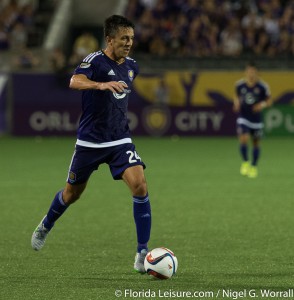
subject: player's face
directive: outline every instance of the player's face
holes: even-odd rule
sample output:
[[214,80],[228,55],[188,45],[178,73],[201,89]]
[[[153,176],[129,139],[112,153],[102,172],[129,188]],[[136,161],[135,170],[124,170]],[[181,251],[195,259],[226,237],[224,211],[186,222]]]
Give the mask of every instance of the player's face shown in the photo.
[[117,32],[115,36],[109,39],[109,46],[111,46],[113,54],[114,55],[116,60],[127,57],[128,56],[134,41],[134,32],[133,28],[127,28],[121,27]]
[[253,83],[257,81],[258,77],[258,73],[256,68],[254,67],[248,66],[245,71],[245,75],[247,80],[248,81]]

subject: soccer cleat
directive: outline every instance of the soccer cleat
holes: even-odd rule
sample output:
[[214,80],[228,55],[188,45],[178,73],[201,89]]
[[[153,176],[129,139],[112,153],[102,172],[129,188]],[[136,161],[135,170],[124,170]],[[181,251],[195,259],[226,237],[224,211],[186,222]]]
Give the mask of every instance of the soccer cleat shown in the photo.
[[245,176],[248,175],[250,169],[250,165],[248,161],[246,161],[242,163],[241,166],[240,170],[240,174]]
[[143,274],[147,272],[146,271],[144,267],[144,261],[148,251],[146,250],[148,249],[144,249],[139,253],[137,253],[135,257],[134,268],[135,271]]
[[41,249],[44,246],[46,238],[49,232],[49,230],[44,227],[43,220],[44,220],[46,216],[45,216],[37,227],[33,233],[31,240],[31,244],[33,249],[37,251]]
[[251,178],[256,178],[258,175],[258,171],[256,166],[251,166],[248,173],[248,177]]

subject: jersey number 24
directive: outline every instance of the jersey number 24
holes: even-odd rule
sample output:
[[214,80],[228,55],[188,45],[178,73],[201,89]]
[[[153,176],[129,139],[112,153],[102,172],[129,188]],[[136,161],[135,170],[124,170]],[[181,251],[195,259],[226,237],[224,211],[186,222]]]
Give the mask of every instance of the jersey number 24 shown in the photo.
[[136,163],[139,159],[141,162],[141,159],[139,155],[138,155],[136,151],[128,151],[125,153],[129,155],[129,162],[130,164],[132,163]]

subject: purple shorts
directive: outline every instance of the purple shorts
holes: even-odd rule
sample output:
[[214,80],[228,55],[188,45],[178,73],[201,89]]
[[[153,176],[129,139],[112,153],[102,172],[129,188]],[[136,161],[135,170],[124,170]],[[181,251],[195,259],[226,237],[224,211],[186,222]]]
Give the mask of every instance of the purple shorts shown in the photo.
[[137,165],[142,165],[145,170],[145,164],[141,160],[135,149],[135,145],[131,143],[127,143],[121,145],[104,148],[92,148],[76,145],[72,160],[70,166],[68,175],[67,182],[73,185],[77,184],[81,184],[87,182],[93,171],[97,170],[100,164],[104,163],[108,164],[112,175],[115,180],[121,179],[121,174],[128,168]]
[[263,135],[263,130],[261,129],[253,129],[243,124],[237,124],[237,133],[238,135],[245,134],[250,134],[253,138],[260,139]]

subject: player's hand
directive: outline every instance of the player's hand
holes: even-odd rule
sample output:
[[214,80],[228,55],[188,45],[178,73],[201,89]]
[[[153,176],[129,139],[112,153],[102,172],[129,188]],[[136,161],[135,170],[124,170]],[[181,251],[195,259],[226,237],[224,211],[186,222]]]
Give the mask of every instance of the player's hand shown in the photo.
[[252,107],[252,111],[256,113],[259,112],[261,112],[265,107],[265,102],[259,102],[261,103],[254,104]]
[[99,83],[98,88],[101,90],[109,90],[114,93],[120,93],[124,92],[125,89],[128,88],[128,85],[124,83],[115,81],[110,81],[112,82],[107,82]]

